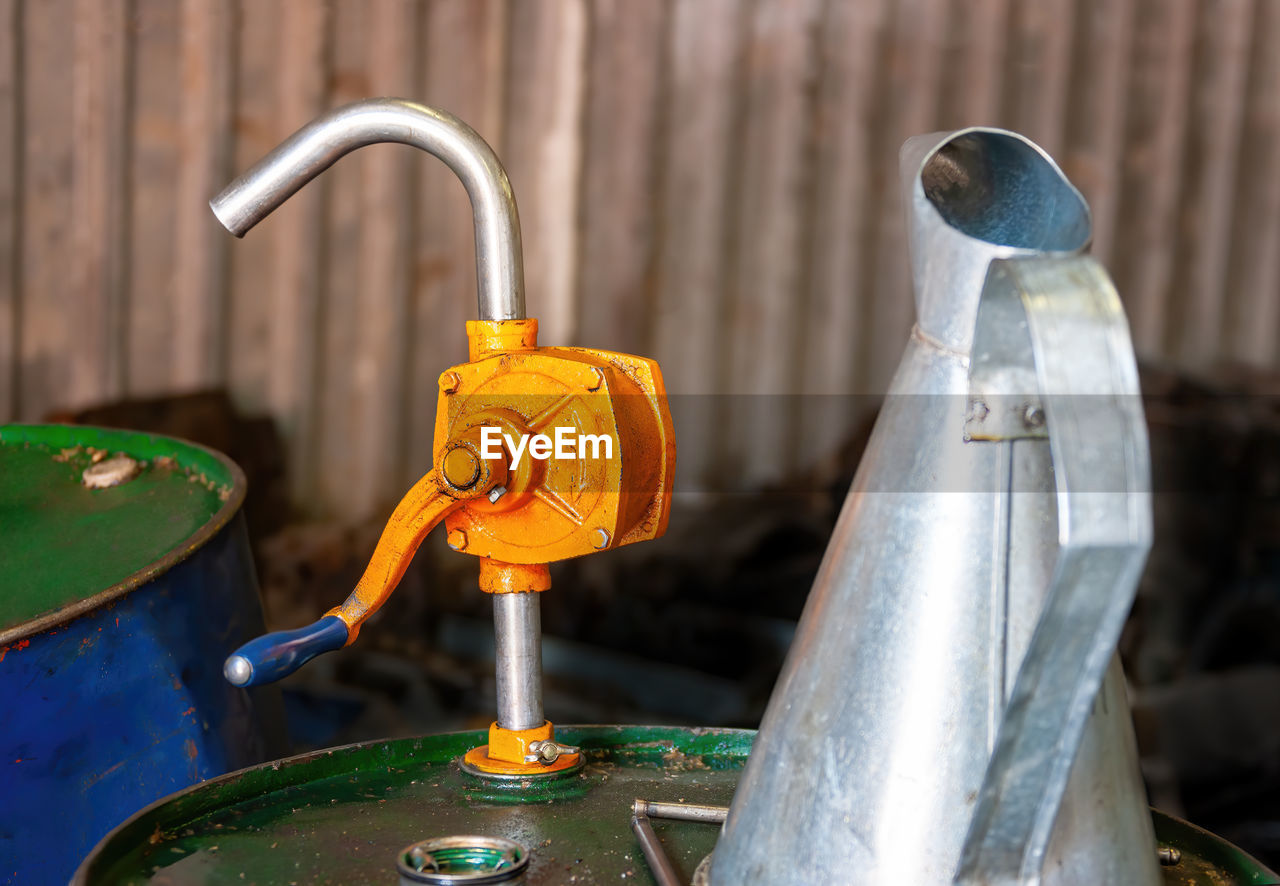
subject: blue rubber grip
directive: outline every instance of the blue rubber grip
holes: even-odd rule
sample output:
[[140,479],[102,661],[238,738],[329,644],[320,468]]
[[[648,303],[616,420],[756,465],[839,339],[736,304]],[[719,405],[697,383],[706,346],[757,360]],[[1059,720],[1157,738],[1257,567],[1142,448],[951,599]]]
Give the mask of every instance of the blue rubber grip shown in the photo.
[[338,616],[329,615],[308,626],[295,630],[269,633],[246,643],[228,658],[224,665],[224,675],[234,686],[248,687],[276,681],[292,673],[317,655],[344,647],[348,638],[348,627]]

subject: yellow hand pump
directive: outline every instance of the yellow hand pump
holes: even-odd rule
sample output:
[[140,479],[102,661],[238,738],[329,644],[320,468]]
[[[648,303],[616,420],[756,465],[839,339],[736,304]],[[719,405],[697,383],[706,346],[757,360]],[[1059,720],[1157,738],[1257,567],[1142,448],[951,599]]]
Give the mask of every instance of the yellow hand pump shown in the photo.
[[577,749],[560,745],[542,711],[539,594],[551,587],[547,564],[661,536],[668,522],[675,453],[674,434],[659,367],[652,360],[600,350],[537,346],[537,320],[525,317],[519,222],[508,179],[491,148],[468,126],[449,114],[403,100],[373,99],[344,106],[304,126],[210,202],[215,214],[234,235],[243,234],[341,156],[363,145],[390,141],[415,145],[442,159],[463,180],[474,210],[480,320],[468,322],[469,361],[446,370],[440,379],[431,470],[409,490],[390,517],[361,579],[346,601],[306,628],[264,635],[229,656],[223,672],[234,685],[249,686],[280,679],[320,653],[353,643],[364,621],[388,599],[424,538],[443,520],[450,548],[479,557],[479,588],[494,597],[498,713],[486,744],[467,753],[462,766],[477,775],[523,777],[575,768],[582,761]]

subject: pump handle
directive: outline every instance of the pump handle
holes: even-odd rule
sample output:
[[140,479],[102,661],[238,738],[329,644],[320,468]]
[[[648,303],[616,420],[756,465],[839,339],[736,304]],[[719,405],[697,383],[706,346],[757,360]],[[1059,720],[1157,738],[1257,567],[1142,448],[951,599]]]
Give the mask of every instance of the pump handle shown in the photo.
[[269,633],[249,641],[228,657],[224,665],[224,675],[231,684],[240,687],[248,687],[276,681],[292,673],[319,654],[341,648],[347,643],[348,631],[346,624],[337,616],[327,615],[312,624],[299,629]]

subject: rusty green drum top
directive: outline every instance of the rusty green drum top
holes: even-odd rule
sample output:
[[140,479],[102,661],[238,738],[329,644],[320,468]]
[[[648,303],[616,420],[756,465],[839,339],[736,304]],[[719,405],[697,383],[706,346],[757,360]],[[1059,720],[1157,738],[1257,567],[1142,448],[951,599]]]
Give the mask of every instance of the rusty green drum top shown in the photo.
[[[8,644],[106,603],[169,568],[204,543],[233,516],[244,496],[244,480],[238,468],[224,457],[190,443],[140,433],[61,425],[0,425],[0,645]],[[134,479],[112,488],[88,489],[80,480],[95,458],[124,454],[140,462],[143,468]]]
[[[557,739],[584,747],[588,764],[573,775],[511,784],[488,782],[462,772],[457,761],[463,752],[486,740],[481,731],[349,746],[285,760],[210,781],[146,809],[105,839],[80,869],[74,882],[90,884],[286,884],[290,883],[385,884],[397,882],[396,861],[404,847],[427,838],[471,834],[516,840],[532,853],[523,883],[646,883],[653,882],[630,828],[631,807],[636,797],[727,806],[755,734],[749,731],[660,727],[600,726],[557,728]],[[713,846],[720,829],[714,825],[654,821],[677,870],[687,879]]]
[[[728,806],[756,733],[746,730],[632,726],[558,727],[556,739],[583,747],[588,761],[583,769],[568,776],[506,783],[482,780],[461,771],[457,759],[487,736],[478,731],[360,744],[295,757],[214,779],[148,807],[111,833],[81,865],[72,884],[203,884],[396,884],[396,865],[404,850],[419,841],[465,835],[514,840],[531,853],[521,884],[655,883],[629,825],[634,799]],[[1185,822],[1155,812],[1159,844],[1179,849],[1180,863],[1161,869],[1167,886],[1260,886],[1277,882],[1272,873],[1237,848]],[[687,883],[720,834],[715,824],[655,819],[651,821],[678,875]]]
[[1161,867],[1165,886],[1274,886],[1280,882],[1276,874],[1234,845],[1211,833],[1183,820],[1154,811],[1153,816],[1157,841],[1162,848],[1173,849],[1177,862]]

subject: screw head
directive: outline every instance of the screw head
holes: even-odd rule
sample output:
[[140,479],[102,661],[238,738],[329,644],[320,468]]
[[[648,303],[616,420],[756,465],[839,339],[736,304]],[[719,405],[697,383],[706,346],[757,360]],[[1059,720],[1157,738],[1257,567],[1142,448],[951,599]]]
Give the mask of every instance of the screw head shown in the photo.
[[611,541],[611,537],[608,531],[602,528],[596,528],[591,534],[592,545],[599,551],[607,547]]
[[447,371],[440,376],[439,383],[440,389],[446,393],[453,393],[458,389],[461,383],[461,379],[457,373],[452,371]]
[[461,529],[454,529],[448,532],[447,543],[450,548],[456,551],[463,551],[466,549],[468,540],[465,531]]
[[1036,429],[1044,426],[1045,422],[1045,413],[1041,406],[1035,404],[1031,404],[1025,407],[1022,419],[1025,426],[1030,429]]
[[470,448],[463,446],[455,446],[447,451],[442,461],[442,473],[449,484],[458,489],[468,489],[474,485],[479,478],[481,471],[480,461],[476,455]]

